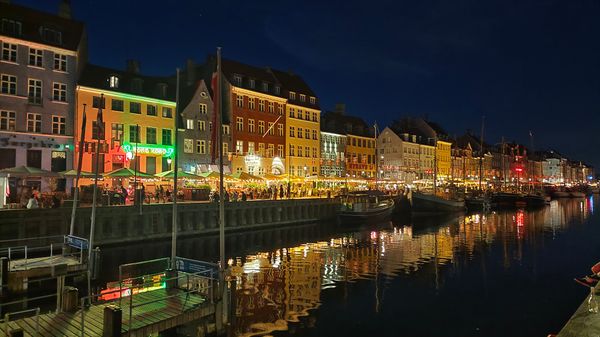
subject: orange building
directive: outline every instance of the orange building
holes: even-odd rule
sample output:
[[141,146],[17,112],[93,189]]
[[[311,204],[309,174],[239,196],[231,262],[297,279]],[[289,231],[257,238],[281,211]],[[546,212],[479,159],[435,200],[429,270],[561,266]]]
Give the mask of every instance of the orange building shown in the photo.
[[[97,136],[96,120],[99,106],[103,105],[104,132],[99,136],[101,145],[99,157],[100,161],[99,172],[107,172],[125,167],[135,169],[138,160],[137,170],[151,174],[162,172],[170,169],[174,151],[174,140],[175,86],[168,78],[152,77],[140,75],[137,62],[129,60],[126,72],[89,64],[84,70],[76,90],[76,98],[75,135],[76,151],[74,167],[77,167],[78,151],[83,150],[82,170],[93,172],[95,167]],[[84,148],[79,148],[82,118],[85,105],[87,118]]]

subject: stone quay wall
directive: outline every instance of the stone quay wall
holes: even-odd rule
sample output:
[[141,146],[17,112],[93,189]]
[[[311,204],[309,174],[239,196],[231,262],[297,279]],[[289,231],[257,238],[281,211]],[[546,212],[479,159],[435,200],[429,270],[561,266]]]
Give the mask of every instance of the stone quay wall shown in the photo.
[[[225,203],[225,232],[246,231],[264,228],[314,222],[334,218],[339,210],[339,199],[313,198],[315,199],[263,200]],[[125,244],[150,240],[170,239],[172,231],[172,204],[144,204],[140,215],[140,206],[116,206],[98,207],[96,213],[96,223],[94,239],[94,246]],[[9,245],[1,241],[63,235],[68,234],[70,224],[71,208],[64,207],[53,209],[25,209],[0,211],[0,247]],[[219,208],[217,203],[199,202],[178,202],[178,237],[219,233],[218,222]],[[89,239],[91,206],[77,209],[74,235]]]

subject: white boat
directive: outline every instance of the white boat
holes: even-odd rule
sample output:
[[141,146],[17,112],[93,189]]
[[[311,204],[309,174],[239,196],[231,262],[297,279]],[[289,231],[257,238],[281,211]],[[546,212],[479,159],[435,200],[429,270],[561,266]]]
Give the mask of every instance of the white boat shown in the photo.
[[444,212],[461,211],[465,209],[465,201],[458,199],[447,199],[431,194],[426,194],[418,192],[412,192],[410,197],[412,212]]
[[343,197],[344,202],[338,215],[341,222],[346,224],[351,223],[373,223],[385,220],[390,217],[394,209],[395,204],[393,200],[385,197],[385,195],[377,195],[365,193],[366,194],[354,194]]

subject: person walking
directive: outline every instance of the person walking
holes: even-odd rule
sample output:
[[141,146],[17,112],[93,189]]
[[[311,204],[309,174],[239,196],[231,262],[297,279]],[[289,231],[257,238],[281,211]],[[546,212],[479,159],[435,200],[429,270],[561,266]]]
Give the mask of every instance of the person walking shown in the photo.
[[282,185],[280,183],[279,187],[279,191],[280,199],[283,199],[284,197],[284,190]]

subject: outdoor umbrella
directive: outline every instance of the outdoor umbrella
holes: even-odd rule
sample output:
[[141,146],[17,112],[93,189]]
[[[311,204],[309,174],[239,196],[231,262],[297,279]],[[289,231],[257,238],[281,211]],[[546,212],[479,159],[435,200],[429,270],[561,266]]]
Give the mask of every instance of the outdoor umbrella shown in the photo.
[[[209,172],[205,172],[200,174],[200,176],[209,179],[219,179],[220,175],[219,172],[213,171]],[[228,179],[232,177],[224,173],[224,179]]]
[[139,171],[137,171],[137,173],[132,170],[128,168],[122,168],[107,173],[103,175],[104,177],[113,178],[131,178],[136,176],[139,178],[155,178],[153,175],[149,174]]
[[23,166],[8,168],[0,170],[0,176],[6,176],[10,175],[12,177],[57,177],[58,173],[45,170],[33,167]]
[[276,175],[268,173],[265,173],[262,177],[263,179],[268,180],[280,180],[284,178],[284,176],[280,175]]
[[249,174],[245,172],[238,172],[231,175],[233,178],[241,180],[264,180],[260,177]]
[[[202,176],[201,176],[183,171],[182,170],[178,170],[178,178],[195,179],[202,178]],[[162,172],[155,175],[156,177],[163,178],[170,178],[170,179],[174,178],[174,170],[170,170],[168,171]]]
[[[77,175],[77,170],[73,169],[69,170],[60,172],[59,173],[61,176],[71,178],[75,178]],[[85,178],[94,178],[95,174],[91,172],[81,171],[80,173],[80,177]]]

